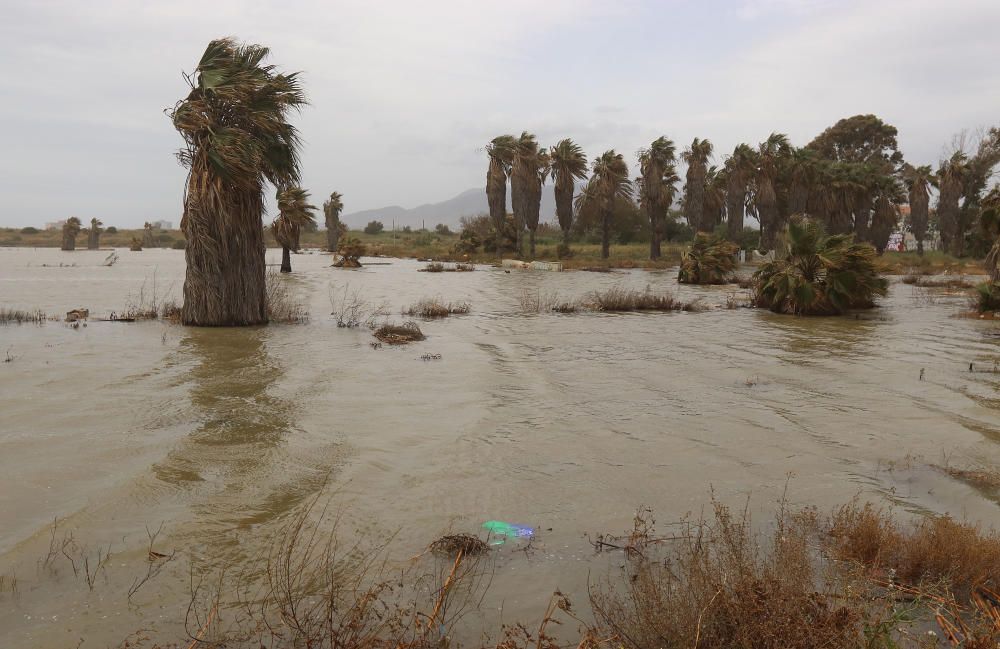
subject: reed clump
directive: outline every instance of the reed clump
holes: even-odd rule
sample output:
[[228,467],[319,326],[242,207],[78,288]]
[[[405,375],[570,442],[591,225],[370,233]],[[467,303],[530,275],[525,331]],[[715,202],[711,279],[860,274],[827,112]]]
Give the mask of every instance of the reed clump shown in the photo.
[[420,329],[419,325],[411,320],[400,325],[392,323],[386,323],[376,329],[373,335],[380,341],[386,344],[395,345],[400,345],[423,340],[426,338]]
[[6,307],[0,307],[0,324],[4,325],[13,323],[18,324],[30,323],[31,324],[42,324],[50,318],[40,309],[25,310],[13,309]]
[[966,289],[974,287],[975,284],[961,276],[931,276],[915,274],[908,274],[901,279],[902,283],[919,287],[934,288]]
[[614,287],[604,292],[596,291],[591,294],[591,302],[595,310],[605,312],[656,311],[693,311],[704,310],[699,301],[682,302],[669,292],[655,293],[649,288],[643,291],[621,287]]
[[308,321],[308,312],[303,305],[293,300],[279,272],[269,268],[265,277],[266,285],[268,321],[273,322],[292,324],[300,324]]
[[470,310],[470,306],[468,302],[451,302],[445,303],[439,298],[425,298],[403,309],[401,313],[406,316],[427,318],[428,319],[446,317],[450,315],[456,315],[467,314]]

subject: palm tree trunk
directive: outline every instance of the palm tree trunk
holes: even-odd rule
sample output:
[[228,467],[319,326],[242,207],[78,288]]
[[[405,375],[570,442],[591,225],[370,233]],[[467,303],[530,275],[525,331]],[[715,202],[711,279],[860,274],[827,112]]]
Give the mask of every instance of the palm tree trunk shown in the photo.
[[610,236],[611,214],[611,210],[604,210],[602,214],[602,246],[601,259],[608,259],[610,252]]
[[231,190],[213,200],[206,173],[194,171],[191,175],[183,224],[186,241],[185,255],[187,267],[183,291],[184,299],[181,318],[183,324],[201,326],[243,326],[267,323],[264,230],[262,226],[263,203],[259,192],[238,193]]
[[282,246],[282,260],[280,270],[280,272],[284,273],[288,273],[292,272],[290,260],[290,250],[289,246]]
[[655,261],[661,257],[662,226],[662,222],[660,218],[654,217],[651,229],[650,252],[650,259]]
[[529,243],[530,255],[533,260],[536,254],[535,239],[535,230],[529,230]]
[[63,237],[61,249],[65,251],[73,251],[75,248],[75,236],[71,235],[68,233],[64,232]]
[[918,255],[922,257],[924,253],[923,239],[918,239],[917,242],[917,249]]

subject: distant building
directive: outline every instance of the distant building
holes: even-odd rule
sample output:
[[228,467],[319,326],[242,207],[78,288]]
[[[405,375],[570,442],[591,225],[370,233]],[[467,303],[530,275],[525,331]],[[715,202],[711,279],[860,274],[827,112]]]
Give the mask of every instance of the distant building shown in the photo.
[[45,230],[61,230],[65,224],[67,220],[58,220],[60,221],[45,223]]
[[155,221],[151,224],[154,228],[164,230],[169,230],[173,229],[173,223],[169,221],[163,220],[158,220],[160,221]]

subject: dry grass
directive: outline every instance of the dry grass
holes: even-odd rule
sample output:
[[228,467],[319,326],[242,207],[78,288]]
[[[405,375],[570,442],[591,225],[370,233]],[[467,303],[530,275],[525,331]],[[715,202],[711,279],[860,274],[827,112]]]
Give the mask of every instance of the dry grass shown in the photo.
[[342,290],[338,291],[336,287],[331,285],[329,292],[329,296],[332,312],[338,327],[343,328],[353,328],[365,325],[371,328],[375,328],[376,319],[381,316],[386,316],[390,313],[387,303],[374,304],[366,300],[359,289],[352,290],[349,284],[345,284]]
[[831,518],[828,534],[829,547],[837,558],[856,562],[875,575],[891,574],[903,584],[914,587],[943,586],[967,602],[976,588],[982,586],[995,590],[1000,586],[1000,536],[997,532],[983,530],[979,525],[955,520],[948,516],[922,518],[910,526],[900,525],[889,511],[871,505],[852,502],[838,509]]
[[308,312],[304,306],[294,301],[291,297],[280,273],[272,269],[268,269],[266,276],[266,285],[268,320],[272,322],[294,324],[308,322]]
[[960,276],[951,276],[943,275],[929,276],[911,273],[903,277],[901,281],[905,284],[921,287],[932,288],[940,288],[963,289],[971,288],[976,284]]
[[682,302],[670,293],[656,294],[649,287],[644,291],[619,287],[614,287],[604,292],[596,291],[590,295],[594,310],[605,312],[658,311],[701,311],[706,308],[700,301]]
[[964,469],[948,465],[944,466],[932,464],[930,466],[972,486],[981,489],[986,489],[991,490],[1000,489],[1000,474],[997,470],[984,467],[975,469]]
[[401,313],[406,316],[428,318],[428,319],[446,317],[450,315],[463,314],[467,314],[470,310],[470,306],[468,302],[445,303],[439,298],[425,298],[403,309]]
[[42,324],[50,318],[40,309],[26,310],[11,309],[6,307],[0,307],[0,325],[4,325],[12,323],[21,324],[27,323],[36,324]]
[[430,262],[423,268],[417,270],[420,272],[470,272],[475,270],[474,264],[468,263],[458,262],[452,265],[447,265],[441,262]]
[[392,323],[386,323],[376,329],[373,335],[380,341],[386,344],[395,345],[399,345],[417,341],[423,341],[425,337],[416,322],[409,321],[401,325],[397,325]]

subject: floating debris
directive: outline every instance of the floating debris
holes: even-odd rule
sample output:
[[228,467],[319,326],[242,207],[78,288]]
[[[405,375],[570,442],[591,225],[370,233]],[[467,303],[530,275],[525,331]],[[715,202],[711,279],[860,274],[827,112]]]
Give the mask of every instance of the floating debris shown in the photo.
[[475,536],[468,534],[455,534],[443,536],[432,543],[429,548],[431,552],[444,555],[453,556],[460,553],[466,556],[474,556],[482,554],[489,550],[489,546],[482,540]]

